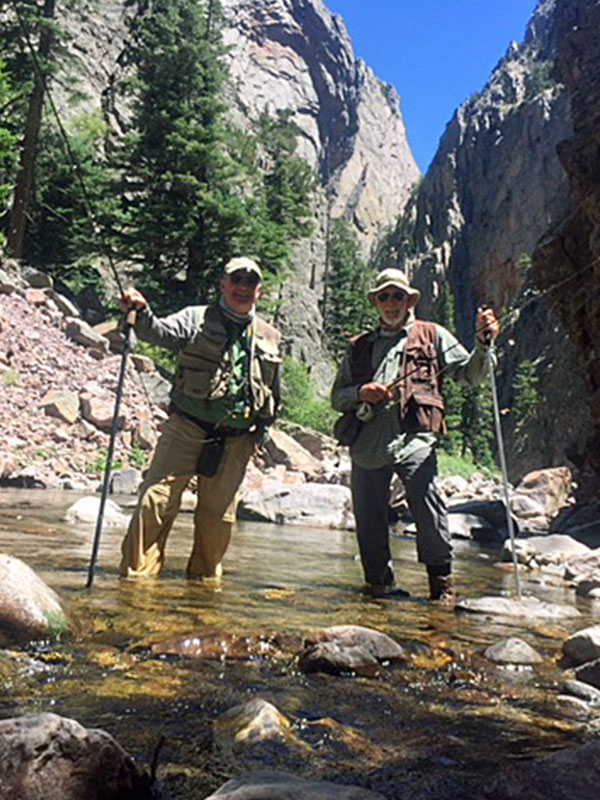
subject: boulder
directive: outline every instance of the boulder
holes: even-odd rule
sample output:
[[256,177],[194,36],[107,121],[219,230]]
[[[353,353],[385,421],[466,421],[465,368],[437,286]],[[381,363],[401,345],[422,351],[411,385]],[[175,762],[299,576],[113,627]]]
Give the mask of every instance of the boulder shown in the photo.
[[67,391],[50,390],[41,401],[40,406],[47,415],[60,419],[70,424],[76,422],[79,417],[79,411],[80,405],[79,396],[75,392]]
[[460,599],[456,606],[456,611],[484,614],[492,616],[502,616],[518,625],[523,624],[523,620],[548,619],[567,619],[581,616],[579,610],[573,606],[549,603],[533,597],[522,597],[521,600],[504,597],[490,597]]
[[573,800],[591,800],[598,797],[598,788],[600,781],[600,741],[594,741],[578,747],[574,747],[523,763],[512,766],[500,774],[492,788],[485,793],[486,800]]
[[270,480],[262,488],[245,490],[237,512],[240,518],[249,520],[273,522],[279,524],[299,525],[344,530],[353,530],[354,524],[350,491],[346,486],[311,483],[290,485]]
[[484,653],[487,658],[499,664],[530,665],[541,663],[542,659],[538,653],[528,644],[518,637],[511,637],[487,648]]
[[[89,524],[95,523],[98,516],[100,504],[100,498],[89,496],[81,498],[68,508],[64,515],[63,519],[70,524],[84,523]],[[122,513],[120,507],[113,501],[107,499],[105,504],[103,521],[105,525],[112,526],[125,526],[128,522],[128,517]]]
[[[97,428],[107,433],[111,432],[115,408],[114,398],[104,398],[93,395],[88,392],[84,392],[80,394],[81,404],[82,417]],[[120,430],[126,426],[128,417],[127,413],[127,409],[121,406],[117,423],[117,429]]]
[[0,720],[0,800],[84,800],[150,800],[151,794],[148,778],[139,772],[132,759],[106,731],[85,728],[74,720],[47,713]]
[[[523,539],[519,539],[515,542],[517,561],[531,568],[562,564],[570,558],[581,556],[589,552],[589,548],[585,545],[566,535],[558,534],[550,534],[542,536],[534,536]],[[512,544],[509,539],[504,545],[502,556],[504,561],[512,561]]]
[[572,666],[576,666],[600,658],[600,625],[594,625],[579,631],[570,636],[563,643],[562,650],[566,661]]
[[313,475],[319,473],[321,465],[318,459],[316,458],[293,438],[285,432],[274,427],[269,432],[265,445],[266,454],[273,464],[284,464],[288,469]]
[[529,473],[524,477],[516,488],[511,498],[511,508],[516,515],[523,518],[545,516],[549,522],[566,504],[571,493],[572,483],[572,475],[570,469],[565,466],[538,470]]
[[97,333],[88,323],[81,319],[76,317],[66,317],[66,326],[65,330],[66,336],[77,343],[105,354],[109,353],[109,345],[107,339],[103,336]]
[[0,554],[0,648],[26,644],[33,640],[50,638],[54,639],[69,630],[70,624],[57,594],[41,580],[37,574],[25,563],[11,556]]
[[323,672],[334,675],[351,674],[366,677],[374,677],[379,674],[381,665],[393,661],[407,661],[406,651],[397,643],[385,634],[365,627],[353,625],[331,626],[308,636],[305,641],[305,649],[299,656],[299,667],[304,673]]
[[306,779],[282,772],[268,771],[260,771],[231,779],[204,800],[264,800],[311,800],[385,800],[383,795],[368,790],[362,787],[336,784],[330,782]]
[[[463,502],[448,505],[448,519],[452,535],[473,539],[483,543],[501,544],[509,537],[506,506],[502,500],[477,500],[473,501]],[[515,534],[519,533],[519,523],[513,514],[513,525]]]
[[575,676],[577,680],[588,684],[600,690],[600,658],[591,661],[587,662],[575,668]]
[[110,489],[113,494],[120,494],[135,495],[142,481],[142,476],[139,470],[134,468],[130,468],[114,472],[111,477],[110,484]]
[[213,722],[214,741],[217,747],[223,754],[232,755],[250,746],[267,741],[276,741],[282,744],[294,738],[290,721],[272,704],[259,696],[249,701],[231,708]]

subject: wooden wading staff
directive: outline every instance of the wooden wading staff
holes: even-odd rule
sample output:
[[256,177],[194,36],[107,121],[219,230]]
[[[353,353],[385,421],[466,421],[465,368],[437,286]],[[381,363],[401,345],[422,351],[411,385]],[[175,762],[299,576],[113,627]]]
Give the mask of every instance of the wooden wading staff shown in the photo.
[[124,340],[124,348],[121,361],[116,394],[115,403],[103,480],[101,496],[93,543],[92,553],[88,570],[88,576],[86,585],[88,589],[92,587],[102,528],[104,512],[109,486],[121,403],[128,355],[131,349],[131,336],[136,318],[136,309],[130,309],[127,314],[123,328]]

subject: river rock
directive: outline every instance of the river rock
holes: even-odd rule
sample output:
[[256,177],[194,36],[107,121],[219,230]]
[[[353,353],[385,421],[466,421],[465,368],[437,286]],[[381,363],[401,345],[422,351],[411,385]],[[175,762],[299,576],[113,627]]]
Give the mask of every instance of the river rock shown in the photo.
[[593,741],[579,747],[574,747],[523,763],[514,766],[502,772],[491,789],[485,793],[486,800],[564,800],[592,800],[598,797],[598,787],[600,783],[600,741]]
[[41,580],[37,574],[27,565],[19,559],[0,553],[0,648],[26,644],[34,640],[51,638],[53,639],[69,630],[70,624],[57,594]]
[[110,489],[112,493],[116,494],[135,495],[142,481],[142,476],[140,471],[134,468],[130,468],[117,471],[112,474],[110,482]]
[[587,662],[575,668],[575,676],[577,680],[586,683],[600,690],[600,658],[591,661]]
[[572,635],[563,642],[562,650],[566,661],[571,665],[576,666],[600,658],[600,625],[594,625],[577,632]]
[[[581,556],[589,552],[589,548],[567,535],[557,534],[550,534],[545,536],[533,536],[526,539],[518,539],[515,543],[515,550],[518,562],[532,568],[561,564],[571,558]],[[512,544],[509,540],[504,545],[502,556],[504,561],[512,561]]]
[[284,743],[294,738],[290,721],[272,704],[259,696],[249,701],[231,708],[214,721],[213,728],[215,744],[222,753],[231,755],[245,748],[262,742],[275,740]]
[[[452,535],[461,538],[470,538],[483,543],[501,544],[509,537],[506,506],[503,500],[477,500],[450,504],[448,510],[448,520]],[[519,521],[513,516],[512,520],[515,533],[519,532]]]
[[305,646],[310,646],[325,642],[335,642],[344,646],[357,646],[379,661],[406,660],[407,656],[406,652],[398,643],[382,632],[359,625],[339,625],[326,628],[309,635],[305,639]]
[[[84,523],[88,524],[95,523],[98,516],[100,504],[100,498],[90,496],[81,498],[68,508],[64,515],[63,519],[70,524]],[[128,517],[122,513],[120,508],[114,501],[107,499],[105,503],[103,521],[105,525],[112,526],[125,526],[128,522]]]
[[0,800],[105,800],[150,800],[151,796],[148,779],[139,772],[132,759],[106,731],[85,728],[74,720],[47,713],[0,720]]
[[575,585],[582,579],[591,579],[596,577],[600,578],[600,548],[596,548],[588,551],[581,555],[569,559],[565,565],[564,578],[568,581],[573,581]]
[[350,491],[347,487],[338,485],[310,483],[291,485],[268,481],[262,488],[245,490],[237,515],[242,519],[343,530],[352,530],[354,526]]
[[238,777],[230,780],[204,800],[274,800],[385,800],[383,795],[356,786],[335,784],[330,782],[305,779],[286,773],[273,771],[260,771]]
[[564,680],[562,691],[566,694],[571,695],[585,701],[589,704],[596,706],[600,706],[600,690],[584,682],[572,679]]
[[534,597],[522,597],[521,600],[503,597],[491,597],[470,598],[460,599],[456,606],[456,610],[460,611],[505,617],[510,620],[514,619],[517,626],[523,624],[523,620],[548,619],[564,619],[581,616],[579,610],[575,607],[562,604],[555,604],[540,600]]
[[271,464],[283,464],[290,470],[316,476],[320,471],[320,462],[307,450],[292,437],[284,431],[274,427],[269,432],[265,445],[268,466],[270,458]]
[[497,663],[503,664],[526,665],[530,665],[541,663],[542,659],[538,653],[528,644],[521,639],[516,637],[511,637],[487,648],[484,653],[487,658]]
[[524,519],[531,517],[545,517],[548,523],[566,504],[571,493],[572,485],[572,473],[568,467],[563,466],[533,471],[525,475],[513,493],[511,499],[511,508],[516,515]]
[[391,661],[407,661],[406,651],[397,643],[385,634],[365,627],[353,625],[331,626],[305,638],[305,649],[299,656],[299,667],[304,673],[323,672],[334,675],[353,674],[365,677],[374,677],[379,674],[381,665]]
[[151,653],[158,655],[173,655],[194,658],[223,659],[227,658],[238,659],[246,659],[273,656],[280,653],[278,645],[274,636],[268,634],[258,635],[247,635],[209,631],[199,631],[182,636],[176,636],[151,645]]

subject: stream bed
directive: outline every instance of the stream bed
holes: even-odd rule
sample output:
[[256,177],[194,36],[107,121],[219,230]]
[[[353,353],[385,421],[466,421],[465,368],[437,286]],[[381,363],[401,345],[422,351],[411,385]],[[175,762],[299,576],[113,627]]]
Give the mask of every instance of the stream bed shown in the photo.
[[[556,577],[540,572],[521,573],[523,593],[556,603],[577,604],[583,616],[558,622],[492,619],[481,615],[462,614],[425,602],[426,570],[416,563],[414,538],[394,535],[395,570],[399,583],[412,593],[408,600],[374,600],[361,595],[361,571],[353,532],[240,522],[224,564],[226,573],[220,586],[185,580],[185,568],[191,544],[191,515],[181,514],[169,539],[165,572],[157,580],[120,580],[117,569],[123,528],[104,527],[93,589],[85,590],[94,525],[67,525],[62,516],[78,497],[75,493],[26,490],[0,490],[0,551],[25,561],[57,592],[76,622],[76,634],[56,643],[43,643],[6,654],[13,666],[0,697],[0,718],[50,711],[108,731],[147,770],[155,760],[158,794],[166,800],[206,797],[229,778],[244,771],[266,768],[367,787],[392,800],[456,800],[481,797],[497,773],[513,763],[586,742],[597,720],[576,714],[557,701],[564,673],[557,664],[565,637],[595,622],[592,604],[580,600]],[[428,646],[407,666],[385,668],[377,679],[300,673],[296,658],[306,635],[326,626],[352,624],[374,628],[419,651],[419,642]],[[227,710],[256,696],[270,701],[292,722],[295,744],[265,743],[232,754],[215,747],[212,722]],[[279,644],[276,655],[231,658],[225,654],[198,659],[152,653],[151,645],[166,639],[191,633],[272,637]],[[462,596],[512,595],[515,580],[510,569],[498,566],[499,552],[466,542],[456,542],[455,576]],[[510,636],[519,636],[536,649],[544,661],[533,668],[500,667],[483,657],[484,648]]]

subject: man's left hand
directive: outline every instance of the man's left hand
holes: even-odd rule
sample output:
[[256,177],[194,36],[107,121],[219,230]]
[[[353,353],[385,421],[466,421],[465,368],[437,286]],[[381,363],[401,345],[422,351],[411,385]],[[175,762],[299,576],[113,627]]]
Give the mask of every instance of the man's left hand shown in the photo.
[[490,335],[493,343],[500,332],[500,323],[493,310],[488,306],[478,308],[476,324],[476,334],[479,341],[483,344],[488,344]]

